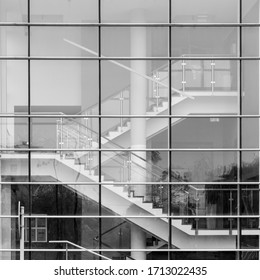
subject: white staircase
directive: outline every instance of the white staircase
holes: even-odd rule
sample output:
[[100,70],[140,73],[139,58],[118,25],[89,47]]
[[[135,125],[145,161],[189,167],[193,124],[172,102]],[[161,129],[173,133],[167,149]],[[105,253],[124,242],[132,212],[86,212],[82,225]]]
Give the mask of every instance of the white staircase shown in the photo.
[[[91,118],[77,121],[62,116],[57,125],[57,148],[82,149],[90,149],[92,151],[54,153],[33,153],[31,162],[32,170],[32,176],[46,176],[62,182],[80,182],[80,184],[68,184],[69,188],[97,202],[99,201],[99,178],[95,170],[98,165],[109,160],[116,160],[121,164],[128,160],[123,155],[117,155],[114,151],[103,153],[100,164],[97,151],[99,138],[97,133],[97,129],[91,125]],[[116,184],[111,180],[101,175],[102,191],[102,206],[109,209],[119,216],[129,216],[128,221],[137,225],[163,242],[168,242],[168,220],[162,208],[153,208],[153,202],[144,202],[144,197],[135,197],[133,191],[129,197],[129,190],[124,186]],[[230,90],[214,91],[212,86],[211,91],[188,91],[183,88],[184,95],[178,97],[175,92],[171,97],[172,111],[175,115],[204,114],[236,114],[237,106],[236,99],[238,93]],[[187,249],[202,248],[232,249],[236,248],[236,230],[230,234],[229,230],[200,230],[196,232],[191,225],[183,224],[183,220],[177,218],[172,221],[172,242],[175,247]],[[162,115],[167,115],[169,105],[167,97],[169,91],[155,82],[150,84],[153,94],[149,100],[147,111],[147,128],[146,135],[148,139],[168,126],[168,118],[151,118],[151,116]],[[131,124],[130,120],[122,118],[117,122],[112,124],[101,138],[101,145],[103,149],[123,147],[129,147]],[[2,175],[27,175],[26,164],[26,155],[20,154],[2,154]],[[131,112],[126,110],[129,106],[124,103],[127,99],[125,95],[129,97],[130,91],[129,87],[118,93],[105,102],[113,109],[110,103],[118,97],[121,108],[120,112],[122,116]],[[167,83],[164,67],[156,72],[156,77],[161,76],[161,82]],[[96,108],[93,107],[81,113],[84,115],[97,114]],[[16,160],[25,164],[19,164],[20,170],[13,170]],[[172,125],[184,120],[177,117],[172,119]],[[253,230],[249,231],[243,230],[248,234],[255,234]],[[144,216],[152,218],[142,218]]]
[[[117,215],[122,216],[128,216],[127,220],[137,225],[157,238],[166,242],[168,239],[168,223],[161,209],[154,209],[152,203],[143,202],[143,197],[128,197],[128,193],[124,190],[124,186],[113,185],[113,182],[102,182],[102,206],[112,211]],[[31,164],[33,172],[31,176],[51,177],[59,181],[66,182],[87,182],[86,184],[70,185],[67,187],[97,202],[99,201],[99,195],[97,182],[98,176],[89,174],[89,171],[84,169],[84,165],[74,164],[72,159],[61,159],[59,154],[46,154],[34,153],[32,159]],[[173,222],[172,229],[172,241],[173,245],[179,248],[184,248],[188,249],[197,248],[223,248],[227,249],[235,248],[235,235],[229,235],[228,230],[224,234],[217,230],[206,231],[204,235],[202,230],[197,236],[190,225],[183,225],[181,219],[177,219]],[[2,162],[2,174],[10,176],[27,174],[26,165],[27,159],[26,155],[19,154],[19,156],[11,155],[3,155],[1,160]],[[18,173],[13,167],[18,160],[21,167]]]

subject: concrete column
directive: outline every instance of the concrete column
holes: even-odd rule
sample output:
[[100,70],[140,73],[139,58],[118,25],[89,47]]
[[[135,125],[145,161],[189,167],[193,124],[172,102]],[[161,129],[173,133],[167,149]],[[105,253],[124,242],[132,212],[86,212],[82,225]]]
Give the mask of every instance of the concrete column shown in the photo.
[[[132,60],[131,63],[131,67],[135,72],[131,72],[130,83],[131,90],[130,101],[130,111],[131,115],[146,115],[147,80],[136,73],[145,74],[146,76],[146,61]],[[146,149],[146,118],[131,118],[131,149]],[[146,27],[131,27],[131,57],[146,57]],[[131,155],[131,182],[146,182],[146,152],[141,152],[135,151],[136,156]],[[146,249],[146,236],[145,232],[135,225],[131,225],[131,249]],[[131,187],[136,196],[146,196],[146,188],[144,184]],[[143,22],[143,10],[134,10],[132,13],[133,22]],[[131,256],[135,259],[146,259],[146,252],[132,252]]]
[[[137,226],[133,224],[131,226],[131,249],[145,249],[146,247],[146,235],[144,231],[143,231]],[[146,252],[140,251],[134,251],[136,252],[131,252],[131,257],[132,257],[137,260],[145,260],[146,258]]]

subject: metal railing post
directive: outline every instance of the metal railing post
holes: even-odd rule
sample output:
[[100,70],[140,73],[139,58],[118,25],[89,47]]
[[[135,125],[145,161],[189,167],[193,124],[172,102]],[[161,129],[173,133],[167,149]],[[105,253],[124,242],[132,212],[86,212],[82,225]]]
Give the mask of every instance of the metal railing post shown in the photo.
[[[124,103],[123,105],[124,99],[123,92],[124,91],[120,92],[120,98],[119,96],[120,106],[120,116],[124,115],[123,114],[123,107]],[[122,133],[123,129],[123,119],[121,116],[120,121],[120,130]]]
[[182,91],[185,92],[185,87],[186,83],[185,76],[185,68],[186,64],[185,60],[182,60],[182,64],[181,62],[182,68]]
[[[63,147],[63,118],[60,118],[60,139],[58,140],[60,140],[59,144],[59,148],[62,149]],[[62,159],[62,151],[60,151],[60,156]]]
[[24,235],[25,237],[24,232],[24,208],[22,205],[20,208],[20,214],[18,218],[19,220],[20,218],[20,230],[19,228],[20,234],[20,260],[24,260]]
[[[233,207],[233,202],[232,191],[230,191],[229,205],[230,209],[230,217],[233,213],[232,209]],[[233,222],[232,220],[234,219],[230,218],[229,221],[229,234],[232,235]]]
[[[129,151],[128,155],[127,166],[127,172],[128,170],[127,177],[128,177],[127,180],[129,182],[131,182],[131,155]],[[130,198],[131,194],[131,185],[128,185],[128,195]]]
[[212,93],[214,92],[215,82],[215,62],[213,59],[211,62],[211,89]]
[[[199,212],[199,200],[198,193],[196,190],[196,200],[195,198],[196,202],[196,216],[198,216]],[[198,235],[199,227],[199,218],[196,218],[195,221],[196,226],[195,227],[195,235]]]
[[66,242],[66,260],[68,260],[68,244]]
[[153,86],[154,96],[156,100],[156,111],[158,111],[159,103],[160,96],[159,91],[159,84],[158,82],[160,79],[159,73],[156,71],[153,76],[154,81],[153,82]]

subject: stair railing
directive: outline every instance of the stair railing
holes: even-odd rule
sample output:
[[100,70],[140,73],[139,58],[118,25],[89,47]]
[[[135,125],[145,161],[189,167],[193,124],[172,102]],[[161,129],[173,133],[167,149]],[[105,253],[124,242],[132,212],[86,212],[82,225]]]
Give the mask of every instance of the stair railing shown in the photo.
[[[131,182],[131,170],[133,165],[139,169],[146,172],[149,176],[147,179],[151,179],[157,182],[161,180],[161,174],[165,171],[160,167],[155,165],[133,152],[123,152],[107,151],[113,161],[118,163],[125,168],[124,177],[127,181]],[[83,148],[89,149],[94,148],[92,143],[98,143],[98,134],[94,131],[90,129],[82,129],[80,137],[78,137],[78,125],[83,128],[86,126],[79,123],[71,118],[64,118],[60,118],[64,121],[59,120],[57,127],[61,131],[57,133],[61,138],[56,141],[64,145],[63,138],[69,137],[75,141],[65,141],[65,143],[74,143],[80,139],[80,144],[74,144],[74,147],[79,148]],[[106,148],[117,149],[123,150],[123,147],[115,143],[102,135],[101,141],[105,141],[106,143],[101,145]],[[176,172],[172,171],[172,175],[174,179],[180,182],[183,182],[179,175]],[[138,164],[135,160],[133,160],[134,157],[138,159],[138,161],[143,161],[148,168],[144,168],[143,166]],[[84,139],[89,139],[90,135],[97,141],[94,141],[91,137],[91,141],[84,143]],[[195,186],[189,185],[189,189],[198,190]],[[69,145],[63,148],[74,148]],[[91,150],[86,153],[90,156]],[[67,128],[60,128],[61,124],[62,125]],[[65,136],[62,136],[61,133],[65,133]],[[114,157],[119,159],[112,159]],[[85,133],[89,133],[86,136]],[[76,157],[75,155],[72,157]],[[93,161],[93,159],[90,160]]]
[[70,259],[69,258],[69,251],[70,251],[68,247],[70,245],[75,247],[79,249],[81,250],[79,251],[87,252],[91,254],[99,257],[106,260],[111,260],[111,259],[101,254],[97,253],[90,249],[88,249],[75,243],[71,242],[67,240],[50,240],[49,243],[58,243],[65,244],[66,246],[66,260]]

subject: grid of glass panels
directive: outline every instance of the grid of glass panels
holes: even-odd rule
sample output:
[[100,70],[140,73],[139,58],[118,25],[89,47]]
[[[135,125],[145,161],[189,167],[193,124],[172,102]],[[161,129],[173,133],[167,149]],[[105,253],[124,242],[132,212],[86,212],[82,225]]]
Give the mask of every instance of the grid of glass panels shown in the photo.
[[98,0],[0,0],[0,120],[1,124],[0,143],[0,259],[20,259],[20,226],[18,202],[25,207],[25,244],[25,259],[259,259],[259,55],[259,32],[260,4],[258,0],[243,1],[189,0]]

